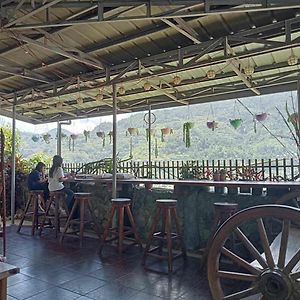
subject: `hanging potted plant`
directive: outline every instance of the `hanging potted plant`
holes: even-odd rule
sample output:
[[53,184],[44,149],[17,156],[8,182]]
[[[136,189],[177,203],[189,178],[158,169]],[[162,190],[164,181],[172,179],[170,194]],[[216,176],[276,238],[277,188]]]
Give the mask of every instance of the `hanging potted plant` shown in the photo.
[[[154,137],[155,137],[156,131],[156,129],[155,128],[151,128],[150,131],[150,135]],[[149,139],[149,128],[146,128],[146,138],[148,142]]]
[[42,137],[46,144],[49,144],[51,139],[51,135],[48,133],[47,133],[42,136]]
[[238,119],[230,119],[229,121],[231,126],[235,129],[239,128],[241,126],[242,120],[241,118],[236,118]]
[[104,149],[105,145],[105,132],[101,131],[97,132],[96,131],[96,135],[101,139],[102,139],[102,145]]
[[189,148],[191,146],[190,135],[191,129],[193,128],[194,124],[191,122],[185,122],[183,125],[183,142],[184,142],[186,147]]
[[207,124],[206,124],[209,129],[212,129],[213,132],[218,126],[218,123],[215,121],[207,121]]
[[138,128],[134,128],[130,127],[132,128],[127,128],[126,136],[129,132],[130,137],[131,136],[140,134],[139,133]]
[[261,122],[266,120],[267,116],[267,113],[259,113],[261,114],[256,114],[255,117],[256,121],[257,121]]
[[70,152],[72,150],[74,153],[75,141],[78,137],[78,135],[76,134],[71,134],[70,137],[69,144],[69,148]]
[[86,130],[83,131],[83,132],[85,139],[86,143],[88,140],[89,137],[90,139],[90,131]]
[[168,127],[164,128],[162,128],[161,131],[161,141],[163,142],[165,141],[165,137],[169,135],[173,134],[173,129]]
[[113,131],[109,131],[109,133],[107,134],[109,137],[109,141],[111,145],[112,143],[113,135]]
[[38,135],[33,135],[32,138],[33,143],[34,142],[38,142],[40,138]]

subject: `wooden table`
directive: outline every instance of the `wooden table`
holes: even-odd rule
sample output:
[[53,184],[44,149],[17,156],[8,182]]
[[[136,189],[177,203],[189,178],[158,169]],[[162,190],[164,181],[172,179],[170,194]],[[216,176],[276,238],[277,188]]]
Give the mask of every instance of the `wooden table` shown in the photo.
[[5,263],[0,263],[0,300],[6,300],[7,298],[7,279],[8,277],[16,274],[20,271],[18,267]]

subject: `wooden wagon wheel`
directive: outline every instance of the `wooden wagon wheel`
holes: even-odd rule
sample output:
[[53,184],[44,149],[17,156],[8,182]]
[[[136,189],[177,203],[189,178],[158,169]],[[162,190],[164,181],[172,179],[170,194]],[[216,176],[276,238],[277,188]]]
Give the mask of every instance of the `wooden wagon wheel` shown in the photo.
[[[215,234],[208,258],[208,276],[211,293],[214,300],[219,300],[223,299],[230,300],[236,299],[287,300],[293,300],[300,299],[300,229],[293,226],[293,224],[300,220],[300,209],[281,205],[263,205],[246,209],[237,213],[227,220]],[[270,218],[282,221],[276,238],[270,237],[264,224],[266,219]],[[226,242],[233,232],[240,243],[240,249],[229,250]],[[249,226],[253,226],[254,234],[247,235],[247,228],[249,231]],[[254,236],[259,239],[253,241]]]
[[275,203],[275,204],[286,205],[290,205],[295,207],[300,208],[300,189],[295,189],[297,190],[293,190],[279,198]]

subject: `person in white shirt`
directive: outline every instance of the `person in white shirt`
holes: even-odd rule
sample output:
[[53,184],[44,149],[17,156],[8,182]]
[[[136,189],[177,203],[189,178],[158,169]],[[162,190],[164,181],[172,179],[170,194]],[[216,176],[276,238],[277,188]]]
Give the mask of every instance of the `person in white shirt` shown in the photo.
[[51,167],[49,171],[48,186],[50,192],[56,191],[60,191],[66,193],[66,197],[67,196],[65,200],[69,211],[70,212],[74,203],[74,193],[71,189],[64,187],[63,181],[64,183],[68,178],[64,176],[64,173],[62,168],[62,164],[63,160],[61,156],[57,155],[56,154],[53,158],[53,162]]

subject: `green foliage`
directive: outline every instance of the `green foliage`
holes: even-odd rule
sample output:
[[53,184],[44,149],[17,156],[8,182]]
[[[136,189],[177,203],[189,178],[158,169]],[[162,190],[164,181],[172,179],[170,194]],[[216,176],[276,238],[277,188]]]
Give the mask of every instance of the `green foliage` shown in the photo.
[[[5,137],[5,147],[4,151],[6,156],[10,156],[12,151],[12,130],[10,126],[6,125],[5,125],[0,128],[4,131],[3,132]],[[15,144],[16,148],[16,152],[18,152],[20,148],[20,134],[18,130],[16,130],[16,142]]]
[[192,122],[185,122],[183,125],[183,142],[184,142],[186,147],[189,148],[191,145],[190,134],[192,127],[193,129],[194,123]]
[[35,168],[35,167],[38,162],[42,162],[46,164],[46,165],[50,165],[51,164],[51,160],[52,158],[48,155],[44,153],[40,152],[34,154],[28,158],[28,164],[30,168]]

